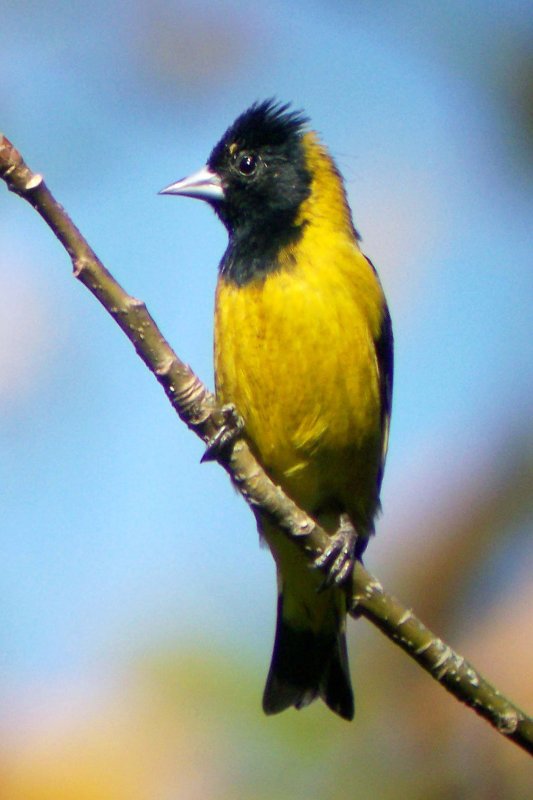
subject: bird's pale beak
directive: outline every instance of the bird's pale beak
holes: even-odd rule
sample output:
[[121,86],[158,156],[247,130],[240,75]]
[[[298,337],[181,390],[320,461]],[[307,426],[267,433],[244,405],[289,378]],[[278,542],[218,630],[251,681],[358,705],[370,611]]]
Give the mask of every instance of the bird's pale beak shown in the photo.
[[212,171],[209,167],[205,166],[197,172],[170,185],[159,192],[159,194],[180,195],[195,198],[202,199],[208,202],[221,202],[224,198],[224,192],[219,175]]

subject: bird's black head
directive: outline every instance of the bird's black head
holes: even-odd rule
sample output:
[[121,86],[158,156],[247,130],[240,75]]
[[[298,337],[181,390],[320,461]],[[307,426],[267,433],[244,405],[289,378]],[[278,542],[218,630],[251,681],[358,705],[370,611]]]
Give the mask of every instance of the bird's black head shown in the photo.
[[253,105],[236,119],[213,150],[203,170],[170,186],[162,193],[186,195],[203,199],[210,203],[226,227],[230,237],[228,249],[221,264],[221,271],[241,283],[276,268],[276,257],[281,249],[294,242],[301,236],[303,224],[297,220],[300,205],[309,196],[312,177],[306,166],[303,139],[304,127],[308,119],[303,114],[273,100],[269,100]]
[[262,230],[267,237],[284,231],[287,235],[294,223],[300,204],[309,195],[311,178],[306,168],[302,143],[302,129],[307,120],[302,114],[270,100],[254,105],[240,116],[226,132],[209,157],[208,167],[220,177],[224,191],[224,200],[214,206],[231,235],[239,238],[250,235],[258,235]]

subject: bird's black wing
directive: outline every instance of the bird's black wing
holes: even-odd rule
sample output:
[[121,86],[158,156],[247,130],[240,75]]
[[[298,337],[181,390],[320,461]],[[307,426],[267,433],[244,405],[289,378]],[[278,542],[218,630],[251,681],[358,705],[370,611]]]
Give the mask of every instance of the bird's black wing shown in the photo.
[[[382,453],[380,468],[378,475],[378,493],[381,486],[388,446],[389,431],[392,403],[394,360],[394,344],[391,317],[386,303],[383,310],[383,315],[380,333],[375,343],[376,355],[378,364],[381,407]],[[376,273],[375,268],[371,261],[366,257],[369,264]]]

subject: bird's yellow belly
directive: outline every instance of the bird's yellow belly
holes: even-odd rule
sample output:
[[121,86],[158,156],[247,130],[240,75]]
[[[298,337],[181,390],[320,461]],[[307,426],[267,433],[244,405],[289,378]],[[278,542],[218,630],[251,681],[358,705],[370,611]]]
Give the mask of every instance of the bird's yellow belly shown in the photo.
[[296,270],[275,272],[264,280],[239,287],[221,278],[217,291],[215,338],[215,359],[217,394],[221,401],[234,403],[244,420],[247,438],[269,474],[306,512],[320,516],[323,525],[330,513],[337,519],[339,512],[345,511],[364,528],[370,525],[378,503],[376,481],[381,451],[379,376],[370,324],[354,300],[353,287],[342,284],[342,275],[328,282],[300,275]]

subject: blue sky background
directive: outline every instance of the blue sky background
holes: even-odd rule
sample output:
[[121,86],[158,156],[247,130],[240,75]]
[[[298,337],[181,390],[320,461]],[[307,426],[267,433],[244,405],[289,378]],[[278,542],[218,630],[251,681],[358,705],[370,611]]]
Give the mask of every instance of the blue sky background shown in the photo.
[[[305,3],[189,2],[96,2],[86,5],[69,2],[0,2],[0,126],[63,204],[106,265],[130,293],[142,299],[177,352],[212,386],[211,339],[216,266],[225,246],[225,231],[204,203],[156,196],[158,189],[200,167],[224,129],[252,101],[274,95],[305,109],[342,168],[363,248],[377,266],[389,299],[396,338],[396,377],[391,447],[383,491],[384,513],[366,563],[380,575],[415,542],[409,533],[422,518],[444,506],[474,474],[502,458],[509,436],[532,440],[525,426],[532,391],[531,306],[531,153],[525,140],[519,65],[531,39],[532,17],[525,0],[502,3]],[[105,668],[115,658],[165,640],[210,642],[251,653],[266,667],[272,641],[275,604],[274,569],[268,554],[258,549],[251,515],[216,465],[199,465],[202,445],[179,423],[162,392],[110,318],[72,277],[66,255],[30,207],[0,188],[0,546],[2,555],[0,631],[3,692],[16,693],[26,686]],[[532,538],[522,537],[522,557],[505,561],[508,579],[526,576]]]

